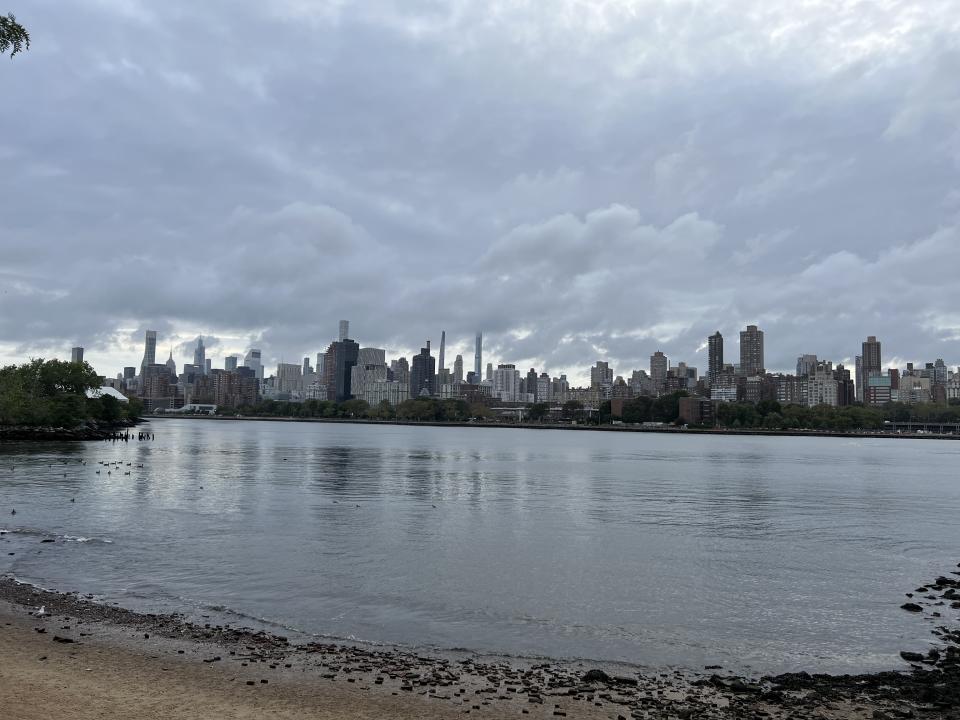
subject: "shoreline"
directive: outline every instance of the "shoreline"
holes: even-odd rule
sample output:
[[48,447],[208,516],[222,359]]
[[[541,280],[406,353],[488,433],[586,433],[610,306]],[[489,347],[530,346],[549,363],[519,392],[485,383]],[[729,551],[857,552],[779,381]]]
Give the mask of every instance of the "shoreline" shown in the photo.
[[911,439],[960,441],[960,435],[926,433],[902,433],[859,431],[779,430],[718,428],[713,429],[683,428],[673,426],[651,427],[616,425],[586,425],[492,422],[481,423],[395,420],[381,420],[362,418],[310,418],[258,416],[229,416],[178,414],[148,414],[141,419],[145,421],[178,419],[249,422],[256,421],[290,423],[316,423],[360,425],[465,428],[516,429],[538,430],[607,432],[622,433],[650,433],[704,436],[809,437],[861,438],[868,439]]
[[88,441],[101,440],[105,441],[124,440],[130,430],[138,425],[140,421],[130,421],[132,422],[101,426],[95,423],[75,428],[50,427],[10,426],[0,426],[0,443],[9,442],[27,442]]
[[[146,614],[95,602],[88,596],[41,589],[5,576],[0,577],[0,705],[22,720],[54,716],[57,703],[74,703],[82,686],[83,707],[70,717],[85,718],[230,716],[235,717],[472,717],[697,718],[831,718],[838,720],[905,717],[960,718],[960,629],[939,626],[932,630],[938,644],[924,653],[904,651],[905,669],[857,675],[791,673],[751,678],[712,667],[699,671],[668,668],[627,668],[615,663],[491,657],[465,652],[446,652],[344,644],[317,640],[293,641],[283,636],[240,626],[191,623],[179,614]],[[940,615],[960,607],[960,573],[955,569],[908,595],[918,610],[904,609],[943,622]]]

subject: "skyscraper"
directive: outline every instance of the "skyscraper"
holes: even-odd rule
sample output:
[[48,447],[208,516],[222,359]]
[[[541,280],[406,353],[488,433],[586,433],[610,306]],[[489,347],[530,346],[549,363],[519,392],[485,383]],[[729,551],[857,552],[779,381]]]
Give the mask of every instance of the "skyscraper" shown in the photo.
[[424,394],[431,396],[435,394],[435,360],[430,353],[430,344],[428,340],[426,347],[422,348],[418,355],[413,356],[410,372],[410,398],[416,398]]
[[71,363],[83,363],[84,347],[73,347],[71,351]]
[[201,336],[197,338],[197,343],[193,357],[193,364],[199,368],[202,373],[206,374],[206,364],[205,347]]
[[660,351],[656,351],[650,358],[650,376],[654,391],[658,395],[664,390],[669,366],[667,357]]
[[165,364],[173,378],[176,378],[177,374],[176,369],[176,364],[173,358],[172,353],[172,347],[169,352],[168,359]]
[[881,353],[881,344],[875,336],[869,336],[866,341],[862,343],[862,361],[863,365],[862,372],[865,379],[873,376],[882,374]]
[[530,368],[525,379],[524,389],[525,393],[531,396],[534,402],[538,402],[539,400],[536,395],[538,380],[538,375],[534,368]]
[[230,355],[225,358],[224,363],[224,369],[228,371],[235,371],[238,366],[238,362],[239,358],[235,355]]
[[865,394],[864,392],[865,388],[863,368],[863,359],[862,355],[857,355],[855,359],[855,386],[856,398],[858,402],[863,402]]
[[331,343],[324,359],[323,383],[327,386],[327,399],[338,402],[343,402],[351,397],[351,385],[352,369],[357,363],[360,349],[358,343],[348,339]]
[[478,332],[476,335],[475,350],[474,375],[478,383],[480,382],[482,367],[482,332]]
[[455,359],[454,368],[454,382],[457,384],[462,384],[464,380],[463,365],[463,360],[462,355],[458,354]]
[[143,359],[141,365],[141,375],[147,366],[155,364],[156,356],[156,347],[157,333],[153,330],[147,330],[145,336],[145,349]]
[[760,375],[764,373],[764,333],[755,325],[749,325],[745,330],[740,332],[740,370],[742,375],[749,376]]
[[486,368],[486,380],[493,382],[493,368],[492,363],[488,362]]
[[805,378],[817,367],[818,363],[817,355],[813,354],[804,354],[798,358],[796,368],[796,376],[800,378]]
[[254,370],[256,379],[262,382],[264,378],[264,369],[261,360],[261,350],[253,348],[246,353],[244,360],[244,366]]
[[339,341],[343,341],[349,338],[349,321],[345,320],[339,320]]
[[441,333],[441,338],[438,361],[438,371],[442,373],[445,368],[445,329]]
[[724,362],[723,341],[723,337],[718,329],[716,333],[708,338],[708,381],[711,386],[715,385],[718,378],[723,369]]

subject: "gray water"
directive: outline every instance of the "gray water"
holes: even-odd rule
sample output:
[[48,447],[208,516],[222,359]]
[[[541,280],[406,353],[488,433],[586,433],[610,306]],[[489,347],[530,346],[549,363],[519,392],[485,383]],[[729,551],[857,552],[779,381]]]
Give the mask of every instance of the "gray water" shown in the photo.
[[[0,445],[0,545],[0,571],[46,587],[80,591],[136,608],[204,613],[217,607],[238,622],[249,616],[308,633],[382,643],[514,654],[695,667],[715,663],[738,669],[852,671],[898,667],[898,650],[924,648],[931,640],[929,623],[899,609],[906,592],[956,567],[960,557],[960,442],[778,437],[717,437],[553,431],[184,420],[152,422],[153,442]],[[98,461],[133,463],[108,475]]]

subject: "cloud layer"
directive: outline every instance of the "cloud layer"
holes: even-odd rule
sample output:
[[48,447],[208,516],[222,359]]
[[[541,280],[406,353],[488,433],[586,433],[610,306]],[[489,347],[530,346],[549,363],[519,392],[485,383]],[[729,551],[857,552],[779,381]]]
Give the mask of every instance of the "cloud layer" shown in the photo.
[[805,3],[639,0],[489,0],[280,0],[270,3],[113,0],[35,1],[15,10],[34,38],[30,52],[0,66],[7,111],[0,118],[0,361],[64,353],[77,342],[103,374],[140,361],[142,330],[157,328],[161,350],[203,334],[216,336],[215,358],[258,344],[270,363],[316,355],[336,333],[337,319],[349,318],[358,341],[406,354],[446,329],[449,344],[470,361],[474,331],[483,329],[490,358],[582,378],[595,359],[610,359],[619,375],[646,365],[654,349],[705,368],[704,337],[718,329],[731,337],[748,322],[762,325],[770,369],[790,369],[799,353],[849,361],[867,333],[880,336],[888,359],[960,363],[960,166],[960,20],[954,0]]

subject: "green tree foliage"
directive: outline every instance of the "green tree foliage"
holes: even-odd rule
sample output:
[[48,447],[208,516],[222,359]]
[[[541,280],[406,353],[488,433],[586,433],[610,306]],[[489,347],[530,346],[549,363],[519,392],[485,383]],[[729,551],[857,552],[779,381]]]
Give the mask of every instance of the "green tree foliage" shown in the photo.
[[679,417],[679,399],[688,395],[687,391],[680,391],[654,399],[643,396],[624,402],[622,418],[623,422],[636,424],[648,422],[675,423]]
[[75,427],[88,420],[97,420],[113,424],[129,418],[129,408],[124,408],[114,397],[86,398],[87,391],[101,387],[101,381],[88,363],[73,363],[56,360],[36,359],[21,365],[12,365],[0,368],[0,425],[31,426]]
[[30,47],[30,38],[26,29],[16,21],[14,14],[9,14],[5,16],[0,15],[0,53],[6,53],[9,49],[11,58],[17,54]]
[[550,415],[550,403],[535,403],[530,405],[527,412],[527,418],[533,422],[541,422]]

